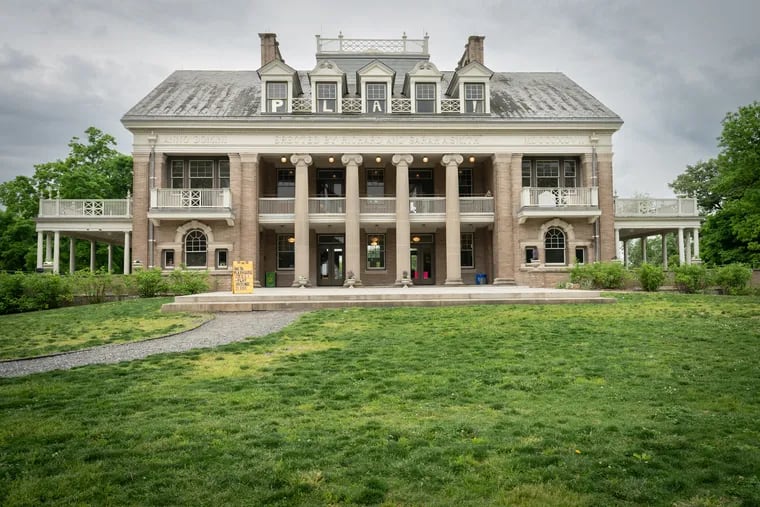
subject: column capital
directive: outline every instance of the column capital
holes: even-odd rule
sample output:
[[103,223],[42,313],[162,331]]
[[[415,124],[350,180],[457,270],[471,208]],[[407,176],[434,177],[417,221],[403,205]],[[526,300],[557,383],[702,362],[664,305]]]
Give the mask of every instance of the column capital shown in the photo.
[[453,165],[458,166],[464,161],[462,154],[447,154],[442,156],[441,165],[448,166]]
[[310,154],[293,154],[290,158],[291,163],[296,166],[302,164],[308,166],[312,164],[312,158]]
[[408,166],[413,162],[413,156],[410,154],[395,154],[392,158],[392,162],[394,166],[398,166],[401,164]]
[[361,154],[344,154],[341,158],[342,164],[346,166],[352,165],[361,165],[363,162],[363,158]]

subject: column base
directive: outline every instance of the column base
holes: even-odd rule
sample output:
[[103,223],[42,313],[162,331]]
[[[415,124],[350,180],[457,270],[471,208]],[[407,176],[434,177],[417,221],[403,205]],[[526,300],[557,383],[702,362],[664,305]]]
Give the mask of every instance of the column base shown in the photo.
[[411,279],[403,279],[399,280],[394,281],[394,287],[403,287],[405,288],[414,285]]
[[305,279],[306,280],[296,280],[292,283],[291,287],[297,288],[301,288],[310,287],[312,286],[309,280]]
[[447,280],[444,282],[444,286],[460,286],[464,285],[462,279],[455,279],[453,280]]
[[495,278],[493,282],[493,285],[506,285],[515,286],[517,285],[514,279],[510,278]]

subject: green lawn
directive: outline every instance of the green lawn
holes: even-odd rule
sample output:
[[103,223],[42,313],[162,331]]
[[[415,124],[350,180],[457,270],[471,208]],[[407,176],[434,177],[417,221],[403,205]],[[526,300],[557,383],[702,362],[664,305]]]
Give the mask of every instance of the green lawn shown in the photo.
[[141,361],[0,380],[0,504],[241,505],[598,505],[740,506],[760,503],[760,298],[639,294],[619,296],[615,305],[519,306],[328,310],[310,313],[280,333],[208,351],[159,356]]
[[68,307],[59,309],[0,316],[0,360],[28,357],[75,350],[107,344],[141,340],[170,334],[196,327],[210,318],[209,315],[180,313],[162,314],[159,309],[163,303],[170,302],[174,298],[154,298],[150,299],[136,299],[120,302]]

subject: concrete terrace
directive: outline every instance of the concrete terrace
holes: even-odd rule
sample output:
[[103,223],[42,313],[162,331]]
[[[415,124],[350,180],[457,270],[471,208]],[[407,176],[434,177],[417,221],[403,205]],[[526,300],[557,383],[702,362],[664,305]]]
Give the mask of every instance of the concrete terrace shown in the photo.
[[341,287],[281,288],[256,288],[253,294],[233,294],[229,292],[216,292],[176,297],[174,302],[163,305],[162,311],[237,312],[275,310],[305,310],[325,308],[362,307],[398,307],[405,306],[426,307],[487,304],[544,304],[613,303],[615,299],[602,297],[599,291],[534,288],[515,286],[476,285],[472,286],[415,286],[407,288],[395,287],[365,287],[345,288]]

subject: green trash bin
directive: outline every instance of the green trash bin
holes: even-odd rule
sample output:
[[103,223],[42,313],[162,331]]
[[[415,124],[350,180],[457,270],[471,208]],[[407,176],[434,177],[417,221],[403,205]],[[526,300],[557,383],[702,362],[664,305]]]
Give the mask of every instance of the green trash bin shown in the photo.
[[266,272],[265,277],[265,287],[269,288],[273,288],[276,287],[276,272]]

